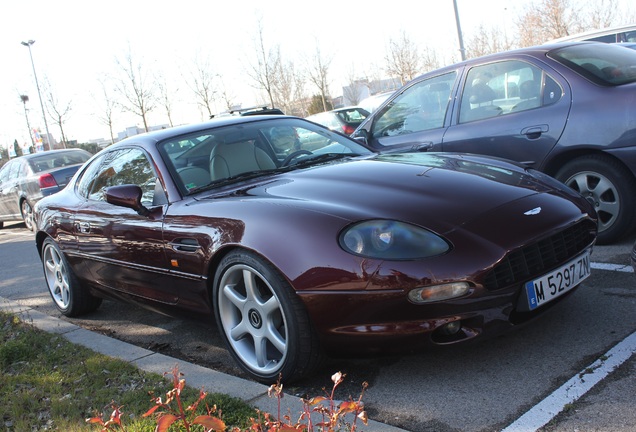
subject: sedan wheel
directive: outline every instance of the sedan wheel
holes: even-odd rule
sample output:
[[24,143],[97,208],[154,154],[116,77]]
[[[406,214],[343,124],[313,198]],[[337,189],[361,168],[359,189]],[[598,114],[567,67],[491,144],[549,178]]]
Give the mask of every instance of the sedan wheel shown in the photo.
[[32,207],[26,199],[24,199],[21,204],[21,212],[25,225],[28,230],[32,231],[34,230],[34,226],[33,211]]
[[633,198],[636,194],[636,182],[630,172],[625,169],[621,164],[608,157],[600,155],[592,155],[579,158],[567,164],[557,173],[556,178],[581,194],[594,206],[598,217],[598,244],[606,244],[615,241],[631,231],[634,225],[635,207]]
[[45,239],[41,255],[42,259],[45,278],[51,296],[57,309],[63,314],[70,317],[84,314],[92,311],[98,308],[102,300],[93,296],[85,290],[84,290],[68,265],[66,260],[56,244],[50,239]]
[[290,286],[273,267],[259,258],[247,252],[232,252],[221,261],[214,285],[214,304],[217,321],[223,337],[230,351],[242,368],[258,381],[270,384],[276,382],[280,374],[286,382],[305,376],[318,366],[321,358],[316,337],[311,327],[304,307]]

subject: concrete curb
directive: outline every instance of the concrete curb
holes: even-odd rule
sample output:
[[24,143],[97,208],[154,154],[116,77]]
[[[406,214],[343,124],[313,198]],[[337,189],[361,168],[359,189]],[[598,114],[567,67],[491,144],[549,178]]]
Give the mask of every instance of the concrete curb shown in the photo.
[[[96,352],[128,362],[147,372],[162,374],[171,371],[177,363],[180,371],[184,374],[188,386],[195,388],[229,395],[240,399],[264,412],[275,413],[279,410],[277,398],[270,398],[267,393],[268,386],[239,378],[167,356],[97,333],[89,331],[60,319],[48,315],[0,296],[0,311],[16,314],[22,321],[44,331],[61,335],[72,343],[86,347]],[[281,406],[281,412],[299,416],[302,410],[302,402],[300,398],[285,393]],[[405,430],[369,419],[368,426],[358,421],[358,430],[370,432],[400,432]]]

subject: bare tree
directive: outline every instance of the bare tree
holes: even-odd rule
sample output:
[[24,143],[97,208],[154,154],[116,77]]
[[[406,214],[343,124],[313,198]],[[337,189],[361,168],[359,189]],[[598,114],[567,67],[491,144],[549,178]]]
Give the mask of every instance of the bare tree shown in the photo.
[[[72,106],[72,101],[68,100],[64,102],[60,101],[53,92],[51,84],[45,78],[44,89],[45,99],[46,101],[45,108],[49,117],[55,125],[56,125],[60,128],[62,148],[66,148],[67,140],[64,131],[64,125],[71,110]],[[50,146],[51,150],[54,147]]]
[[102,124],[106,125],[109,129],[109,133],[111,144],[115,143],[113,127],[114,123],[114,116],[117,105],[113,98],[111,92],[107,88],[107,84],[103,80],[99,80],[99,82],[102,92],[100,103],[102,111],[101,113],[97,115],[98,119]]
[[211,118],[214,114],[212,109],[217,92],[214,82],[216,76],[213,72],[210,63],[210,58],[197,56],[194,62],[194,66],[189,85],[196,97],[197,104],[207,112],[208,118]]
[[512,48],[513,44],[509,41],[507,37],[500,29],[495,27],[487,28],[482,24],[479,27],[476,34],[467,41],[466,48],[467,58],[472,58],[494,53],[508,50]]
[[159,79],[157,84],[159,93],[159,97],[158,101],[165,111],[167,116],[170,128],[174,126],[172,118],[172,104],[174,96],[179,89],[170,87],[167,80],[162,74]]
[[385,69],[388,74],[399,78],[402,84],[404,84],[423,72],[423,59],[419,52],[418,47],[407,35],[403,30],[398,40],[390,39],[387,53],[385,57]]
[[588,28],[593,29],[603,29],[612,26],[616,20],[618,11],[615,5],[615,2],[611,0],[595,0],[589,4],[588,15],[589,16],[588,23]]
[[302,89],[304,86],[304,76],[302,72],[296,68],[294,63],[290,61],[285,62],[281,59],[274,88],[275,90],[274,94],[276,106],[288,114],[301,115],[302,108],[298,106],[298,102],[302,97]]
[[258,31],[257,39],[254,41],[256,57],[255,62],[250,65],[247,72],[248,76],[256,83],[255,88],[266,92],[272,107],[276,106],[274,94],[277,83],[277,74],[280,70],[280,48],[278,45],[268,48],[265,43],[263,31],[262,20],[258,19],[257,27]]
[[117,93],[118,91],[126,102],[121,105],[124,110],[132,113],[142,118],[144,127],[146,132],[149,130],[147,118],[148,114],[156,107],[155,83],[152,77],[148,75],[141,62],[137,63],[133,61],[132,53],[129,46],[128,52],[125,55],[123,60],[116,59],[117,64],[124,76],[117,81],[116,86]]
[[316,49],[312,60],[309,64],[309,67],[307,71],[307,75],[310,82],[315,85],[316,89],[319,91],[319,95],[321,98],[324,111],[329,111],[332,102],[328,103],[329,95],[328,73],[332,58],[326,58],[322,56],[319,45],[316,41]]
[[309,116],[308,111],[309,101],[307,97],[305,88],[307,83],[305,75],[300,71],[295,74],[294,97],[294,108],[291,114],[303,117]]
[[364,88],[368,89],[369,87],[368,79],[360,78],[355,71],[355,66],[352,64],[350,68],[347,72],[346,79],[347,85],[343,89],[343,98],[346,104],[357,105],[368,92],[365,93]]
[[517,24],[517,32],[520,46],[529,46],[541,44],[547,41],[577,33],[583,31],[585,27],[581,18],[581,6],[578,2],[576,7],[571,5],[571,0],[541,0],[536,3],[532,3],[526,6],[525,10],[518,19]]
[[222,89],[221,94],[221,98],[227,111],[231,111],[235,106],[235,95],[229,91],[227,86],[224,84],[222,78],[221,81],[221,85]]

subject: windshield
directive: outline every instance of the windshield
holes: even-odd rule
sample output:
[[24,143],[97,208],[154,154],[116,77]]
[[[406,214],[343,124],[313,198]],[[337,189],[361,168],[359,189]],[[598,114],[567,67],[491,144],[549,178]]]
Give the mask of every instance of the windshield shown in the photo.
[[612,44],[598,43],[585,44],[569,46],[551,51],[547,55],[593,82],[600,85],[613,86],[636,82],[636,51]]
[[159,149],[171,170],[176,183],[185,196],[203,190],[254,177],[302,168],[339,158],[371,154],[370,150],[351,139],[310,122],[296,118],[272,118],[201,130],[195,134],[175,137],[159,143]]

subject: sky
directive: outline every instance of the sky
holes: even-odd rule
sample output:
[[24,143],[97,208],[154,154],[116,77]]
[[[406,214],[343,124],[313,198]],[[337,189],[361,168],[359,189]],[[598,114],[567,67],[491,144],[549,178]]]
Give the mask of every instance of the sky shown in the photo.
[[[29,50],[20,42],[34,40],[31,50],[41,93],[46,103],[44,88],[49,85],[60,106],[72,105],[64,126],[65,138],[82,142],[109,137],[108,127],[99,120],[104,112],[100,80],[117,74],[117,59],[122,60],[129,50],[134,60],[149,69],[160,71],[176,94],[173,111],[173,123],[179,124],[203,121],[206,115],[197,108],[187,82],[195,57],[209,57],[212,71],[223,77],[224,85],[234,101],[246,107],[263,102],[245,72],[253,57],[258,20],[261,20],[266,46],[280,45],[282,57],[307,62],[319,46],[322,57],[332,59],[329,73],[332,96],[341,95],[340,89],[351,70],[363,77],[370,68],[381,68],[389,41],[398,39],[403,31],[412,41],[444,54],[444,64],[460,59],[453,0],[406,0],[398,2],[322,0],[314,4],[301,0],[168,1],[112,0],[107,2],[58,0],[23,0],[2,3],[0,7],[0,58],[4,59],[0,84],[0,145],[30,142],[26,117],[32,127],[45,131]],[[514,21],[530,0],[456,0],[464,40],[481,25],[494,26]],[[115,133],[133,125],[142,126],[141,119],[129,113],[115,113]],[[158,107],[150,113],[149,124],[168,124],[166,113]],[[49,131],[57,141],[61,140],[60,128],[47,118]],[[19,95],[28,95],[27,115]]]

